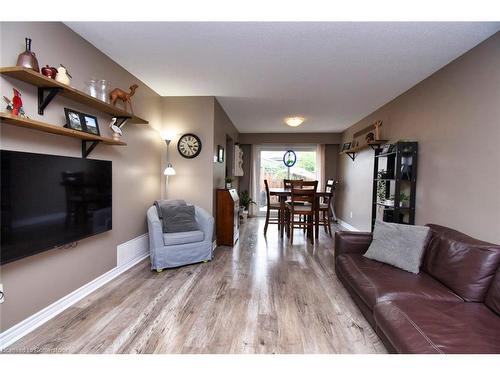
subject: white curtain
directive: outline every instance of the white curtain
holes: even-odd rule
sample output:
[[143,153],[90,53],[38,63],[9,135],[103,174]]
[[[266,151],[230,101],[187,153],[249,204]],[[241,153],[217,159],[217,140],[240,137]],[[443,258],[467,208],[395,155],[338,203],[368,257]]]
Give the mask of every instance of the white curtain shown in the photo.
[[[258,202],[258,198],[260,193],[259,188],[258,179],[257,162],[258,152],[256,144],[252,144],[251,149],[251,153],[250,158],[251,162],[250,175],[249,184],[250,182],[250,194],[254,201]],[[250,205],[249,210],[249,215],[254,216],[258,214],[258,205]]]
[[318,187],[319,190],[323,190],[325,185],[325,144],[318,144],[316,148],[316,167],[317,171]]

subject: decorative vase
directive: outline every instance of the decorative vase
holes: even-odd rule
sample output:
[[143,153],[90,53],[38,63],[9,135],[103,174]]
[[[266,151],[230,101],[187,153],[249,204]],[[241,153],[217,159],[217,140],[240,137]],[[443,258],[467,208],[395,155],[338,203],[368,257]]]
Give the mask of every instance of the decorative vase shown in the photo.
[[31,69],[37,72],[39,72],[39,68],[38,61],[35,54],[31,50],[31,38],[25,38],[26,46],[26,50],[20,54],[19,54],[16,65],[22,67]]
[[70,77],[65,67],[61,66],[60,65],[58,69],[57,67],[57,74],[55,80],[61,83],[69,86],[70,84]]
[[232,188],[232,184],[230,183],[226,183],[226,189],[231,189]]
[[47,65],[41,69],[41,72],[43,75],[52,79],[55,79],[57,73],[57,69],[55,67],[51,67],[48,65]]
[[110,103],[109,95],[111,84],[109,81],[105,80],[99,80],[97,83],[97,99],[98,99],[104,102]]
[[93,78],[86,82],[85,83],[85,89],[86,93],[95,98],[97,98],[97,83],[96,79]]

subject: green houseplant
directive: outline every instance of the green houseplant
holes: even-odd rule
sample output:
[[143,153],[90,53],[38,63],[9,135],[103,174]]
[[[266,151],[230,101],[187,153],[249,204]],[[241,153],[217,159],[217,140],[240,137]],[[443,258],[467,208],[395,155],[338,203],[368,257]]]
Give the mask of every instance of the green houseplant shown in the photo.
[[231,189],[232,185],[233,177],[229,176],[225,177],[226,188],[229,189]]
[[240,193],[240,217],[243,223],[249,215],[248,211],[251,204],[255,204],[256,206],[256,202],[250,197],[248,191],[244,191]]
[[400,206],[403,207],[407,207],[409,206],[409,202],[410,198],[405,192],[400,192],[400,198],[399,196]]

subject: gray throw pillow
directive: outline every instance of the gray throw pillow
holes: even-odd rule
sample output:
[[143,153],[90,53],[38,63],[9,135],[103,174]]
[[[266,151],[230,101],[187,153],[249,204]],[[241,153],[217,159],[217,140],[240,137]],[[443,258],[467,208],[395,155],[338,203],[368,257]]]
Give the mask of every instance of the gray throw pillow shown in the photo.
[[195,208],[193,205],[179,206],[170,205],[162,207],[164,215],[163,217],[164,227],[164,233],[174,233],[183,232],[194,231],[198,230],[198,226],[195,217]]
[[396,267],[406,271],[418,274],[425,248],[429,232],[429,228],[425,226],[419,226],[389,223],[381,221],[376,221],[373,235],[373,239],[367,251],[364,256],[370,259],[376,260]]

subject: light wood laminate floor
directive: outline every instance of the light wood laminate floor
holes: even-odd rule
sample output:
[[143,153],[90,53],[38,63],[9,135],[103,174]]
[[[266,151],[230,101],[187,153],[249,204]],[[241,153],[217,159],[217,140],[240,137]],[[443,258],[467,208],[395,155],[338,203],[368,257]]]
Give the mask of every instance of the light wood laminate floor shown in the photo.
[[92,353],[386,353],[383,345],[356,307],[335,275],[333,260],[333,240],[321,230],[320,240],[313,247],[298,230],[292,246],[277,236],[277,226],[270,226],[266,240],[263,234],[263,220],[253,218],[242,227],[239,244],[234,247],[217,247],[213,261],[164,271],[160,273],[150,271],[149,259],[142,262],[76,304],[8,348],[7,352]]

